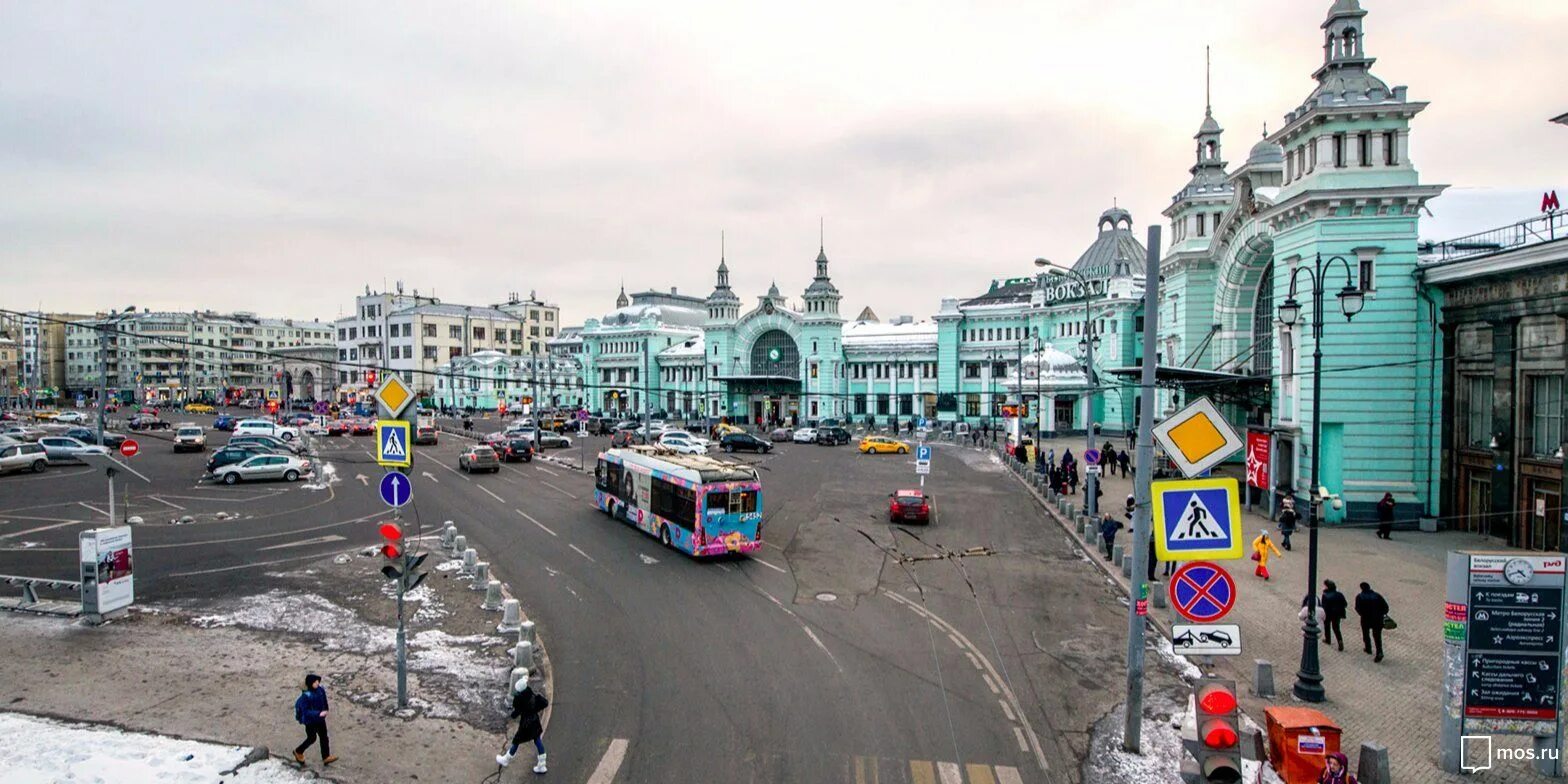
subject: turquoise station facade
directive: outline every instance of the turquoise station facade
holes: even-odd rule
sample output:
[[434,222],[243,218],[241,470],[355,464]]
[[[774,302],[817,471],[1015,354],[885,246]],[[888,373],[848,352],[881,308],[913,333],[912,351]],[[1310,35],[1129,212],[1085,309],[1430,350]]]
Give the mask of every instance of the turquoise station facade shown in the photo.
[[[1346,514],[1363,519],[1385,492],[1393,492],[1404,516],[1436,513],[1440,435],[1430,415],[1441,403],[1437,363],[1418,360],[1433,354],[1441,292],[1420,286],[1416,272],[1419,213],[1445,186],[1422,183],[1410,155],[1411,122],[1427,105],[1375,77],[1364,45],[1366,14],[1357,0],[1335,0],[1319,30],[1324,53],[1306,97],[1287,111],[1282,125],[1251,146],[1240,166],[1225,161],[1224,130],[1209,106],[1193,139],[1194,163],[1166,211],[1170,234],[1160,264],[1157,417],[1164,418],[1198,396],[1218,401],[1237,426],[1269,440],[1268,480],[1252,499],[1271,506],[1281,492],[1308,493],[1311,431],[1321,429],[1323,485],[1346,500]],[[1133,430],[1141,394],[1133,370],[1143,357],[1143,273],[1146,254],[1127,211],[1113,208],[1100,215],[1091,241],[1065,274],[1053,266],[1037,274],[999,281],[967,298],[945,298],[930,318],[880,320],[868,310],[847,318],[825,249],[819,249],[811,278],[798,299],[785,298],[776,285],[748,305],[730,288],[728,262],[721,257],[712,292],[704,298],[652,290],[619,298],[615,309],[552,342],[551,350],[580,368],[581,405],[595,411],[729,419],[747,423],[843,421],[881,426],[912,421],[998,423],[1015,416],[1024,429],[1059,435],[1082,433],[1091,422],[1110,438]],[[1276,316],[1297,271],[1320,257],[1337,259],[1326,278],[1322,409],[1313,409],[1310,282],[1301,278],[1295,297],[1307,305],[1298,324],[1286,327]],[[1347,284],[1365,291],[1365,309],[1349,322],[1339,313],[1334,294]],[[1084,367],[1091,340],[1095,362]]]

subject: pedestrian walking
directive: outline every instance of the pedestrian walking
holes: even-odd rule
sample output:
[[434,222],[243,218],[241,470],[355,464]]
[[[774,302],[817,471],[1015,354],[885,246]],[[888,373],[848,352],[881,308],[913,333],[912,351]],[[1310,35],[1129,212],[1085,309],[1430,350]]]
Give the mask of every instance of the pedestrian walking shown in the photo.
[[1299,519],[1299,515],[1295,508],[1294,499],[1288,496],[1282,501],[1282,507],[1278,519],[1278,524],[1281,535],[1281,545],[1286,552],[1292,549],[1291,536],[1295,533]]
[[1075,463],[1075,459],[1070,448],[1065,448],[1061,460],[1061,465],[1065,468],[1071,468]]
[[306,739],[294,749],[293,755],[296,762],[303,765],[305,761],[304,751],[319,739],[323,765],[329,765],[337,760],[337,756],[331,754],[326,717],[329,711],[328,699],[320,676],[313,673],[305,675],[304,688],[295,703],[295,720],[306,728]]
[[1078,491],[1079,479],[1075,464],[1067,468],[1067,479],[1070,489],[1070,493],[1075,495]]
[[1382,634],[1388,619],[1389,607],[1387,601],[1366,582],[1360,582],[1361,591],[1355,599],[1354,607],[1360,619],[1365,653],[1375,654],[1374,661],[1381,662],[1384,658]]
[[508,750],[495,757],[496,761],[500,767],[506,767],[516,755],[519,748],[525,742],[532,742],[536,750],[536,763],[532,769],[535,774],[543,774],[547,772],[545,747],[541,740],[543,731],[540,714],[549,704],[548,699],[532,690],[530,685],[525,682],[522,689],[515,692],[512,705],[511,717],[519,720],[518,728],[511,740]]
[[1341,752],[1335,751],[1327,754],[1325,761],[1325,767],[1318,780],[1318,784],[1359,784],[1358,779],[1348,771],[1348,757]]
[[1387,540],[1391,540],[1391,531],[1394,520],[1394,515],[1396,503],[1391,493],[1385,493],[1384,497],[1377,504],[1378,523],[1377,537]]
[[1100,531],[1105,551],[1105,557],[1108,561],[1112,560],[1114,541],[1117,531],[1122,528],[1123,524],[1111,515],[1107,514],[1102,518]]
[[1056,456],[1054,447],[1050,447],[1047,452],[1047,459],[1050,467],[1053,471],[1056,467]]
[[1325,580],[1320,604],[1324,612],[1324,642],[1326,646],[1337,638],[1337,647],[1339,651],[1344,651],[1344,646],[1341,625],[1347,614],[1348,602],[1345,596],[1337,590],[1337,584],[1332,580]]
[[1253,554],[1251,558],[1258,563],[1254,574],[1266,580],[1271,579],[1267,567],[1271,553],[1282,558],[1283,554],[1268,536],[1266,530],[1260,530],[1259,536],[1253,540],[1252,545]]
[[1129,454],[1124,448],[1117,456],[1117,462],[1119,466],[1122,477],[1124,478],[1128,477],[1131,459]]

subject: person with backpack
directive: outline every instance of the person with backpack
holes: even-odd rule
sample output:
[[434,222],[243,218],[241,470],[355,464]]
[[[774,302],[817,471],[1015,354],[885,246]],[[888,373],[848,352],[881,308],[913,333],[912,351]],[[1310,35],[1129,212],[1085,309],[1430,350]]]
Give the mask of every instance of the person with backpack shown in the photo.
[[320,676],[313,673],[305,676],[304,687],[295,704],[295,720],[306,728],[306,740],[294,749],[293,755],[296,762],[303,765],[305,761],[304,751],[319,738],[323,765],[329,765],[337,760],[337,756],[331,754],[326,718],[329,711],[327,696]]
[[496,761],[500,767],[505,768],[516,755],[521,744],[532,741],[536,750],[536,763],[532,769],[535,774],[543,774],[547,772],[546,761],[546,753],[542,738],[543,731],[540,714],[549,704],[548,699],[532,690],[530,685],[524,679],[521,690],[515,691],[512,706],[511,717],[519,720],[518,728],[511,740],[508,750],[495,757]]

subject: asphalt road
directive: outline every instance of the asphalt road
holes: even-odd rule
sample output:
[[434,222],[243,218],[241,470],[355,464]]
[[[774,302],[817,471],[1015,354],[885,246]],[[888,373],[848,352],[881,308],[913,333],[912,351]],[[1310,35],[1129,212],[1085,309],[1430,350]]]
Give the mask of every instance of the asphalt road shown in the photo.
[[[500,474],[467,476],[454,469],[464,439],[443,434],[440,445],[416,450],[415,497],[404,517],[428,530],[453,519],[539,625],[556,671],[550,742],[552,775],[591,782],[594,770],[625,750],[616,781],[719,781],[990,782],[1076,780],[1083,731],[1105,710],[1104,647],[1095,630],[1116,629],[1117,615],[1102,582],[982,452],[942,444],[929,486],[937,498],[938,520],[928,530],[895,531],[882,518],[888,491],[918,484],[909,456],[862,456],[851,447],[780,444],[773,455],[735,457],[759,465],[764,480],[764,549],[757,557],[699,563],[592,509],[592,479],[555,460],[506,465]],[[220,486],[198,481],[206,454],[174,455],[162,436],[139,436],[144,449],[132,464],[155,481],[124,488],[131,512],[149,521],[136,530],[138,597],[156,602],[265,591],[265,569],[378,542],[374,524],[388,515],[376,492],[371,438],[315,439],[315,461],[336,473],[337,482]],[[76,531],[104,523],[107,484],[94,468],[58,468],[41,475],[0,476],[0,572],[67,577],[73,572]],[[588,439],[583,449],[552,451],[550,457],[593,456],[605,439]],[[973,557],[905,560],[981,547]],[[196,522],[168,524],[186,514]]]

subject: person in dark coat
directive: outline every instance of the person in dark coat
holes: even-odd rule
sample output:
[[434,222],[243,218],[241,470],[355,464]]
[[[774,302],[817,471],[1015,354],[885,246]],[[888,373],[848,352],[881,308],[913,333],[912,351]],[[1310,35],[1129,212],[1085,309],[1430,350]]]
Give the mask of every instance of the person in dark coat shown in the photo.
[[1288,551],[1292,549],[1291,536],[1295,533],[1299,519],[1299,515],[1295,507],[1294,499],[1288,496],[1282,501],[1282,507],[1278,519],[1278,524],[1281,535],[1281,546]]
[[1385,493],[1384,497],[1377,503],[1377,511],[1379,523],[1377,529],[1377,537],[1387,540],[1391,538],[1391,531],[1394,520],[1396,502],[1391,493]]
[[1117,462],[1119,466],[1122,477],[1124,478],[1128,477],[1131,458],[1127,451],[1124,449],[1117,454]]
[[1384,658],[1382,636],[1385,620],[1389,612],[1389,605],[1382,595],[1372,590],[1368,582],[1361,582],[1360,587],[1361,591],[1355,599],[1354,608],[1360,619],[1365,652],[1373,655],[1375,646],[1375,662],[1381,662]]
[[305,676],[304,687],[295,704],[295,720],[304,726],[306,731],[306,740],[294,749],[293,754],[295,761],[303,765],[305,760],[304,751],[319,738],[323,765],[329,765],[337,760],[337,756],[331,754],[326,718],[329,711],[328,699],[320,676],[313,673]]
[[1331,644],[1337,637],[1337,646],[1339,651],[1343,651],[1344,647],[1341,623],[1347,615],[1348,605],[1347,598],[1337,590],[1337,584],[1332,580],[1325,580],[1320,605],[1324,612],[1324,641],[1325,645]]
[[531,741],[535,746],[537,757],[533,772],[542,774],[547,772],[545,747],[541,740],[543,731],[540,714],[549,704],[548,698],[536,693],[524,682],[523,688],[514,693],[511,716],[519,720],[518,728],[511,740],[508,750],[495,758],[499,766],[504,767],[510,763],[523,743]]
[[1102,519],[1100,531],[1104,546],[1106,560],[1112,560],[1114,541],[1117,531],[1122,528],[1123,524],[1107,513]]

